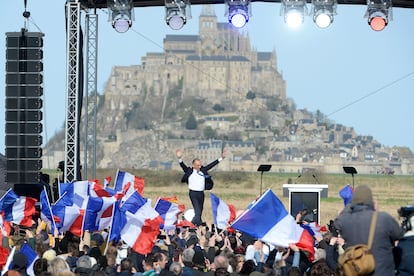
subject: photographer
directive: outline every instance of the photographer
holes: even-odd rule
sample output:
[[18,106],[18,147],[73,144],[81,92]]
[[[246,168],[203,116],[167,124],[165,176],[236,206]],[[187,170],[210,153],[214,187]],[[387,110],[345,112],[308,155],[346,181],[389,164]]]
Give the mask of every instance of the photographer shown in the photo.
[[400,217],[403,217],[402,228],[405,232],[403,238],[400,239],[394,253],[394,257],[396,265],[397,274],[402,276],[407,275],[414,275],[414,266],[413,262],[414,258],[414,231],[413,227],[414,223],[414,206],[405,206],[407,207],[402,207],[398,210]]

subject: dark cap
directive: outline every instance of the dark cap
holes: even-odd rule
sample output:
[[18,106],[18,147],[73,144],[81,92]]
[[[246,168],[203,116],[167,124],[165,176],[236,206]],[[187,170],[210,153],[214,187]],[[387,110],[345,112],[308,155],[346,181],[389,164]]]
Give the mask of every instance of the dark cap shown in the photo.
[[23,253],[19,252],[15,254],[13,258],[13,264],[12,269],[18,269],[16,270],[27,268],[28,261],[26,255]]

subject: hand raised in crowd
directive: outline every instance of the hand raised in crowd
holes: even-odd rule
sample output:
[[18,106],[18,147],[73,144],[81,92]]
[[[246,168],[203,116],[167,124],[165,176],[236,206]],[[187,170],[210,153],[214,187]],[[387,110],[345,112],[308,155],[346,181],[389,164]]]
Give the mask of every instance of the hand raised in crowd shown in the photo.
[[212,233],[209,239],[208,246],[210,247],[214,247],[216,243],[216,239],[218,235],[217,234],[216,232],[212,232]]
[[183,155],[183,153],[181,149],[177,149],[176,151],[176,155],[178,159],[181,159]]
[[222,152],[222,156],[220,156],[224,159],[226,157],[227,153],[227,149],[225,147]]
[[299,251],[299,248],[295,245],[297,244],[292,243],[290,245],[289,243],[289,248],[294,251],[297,252]]

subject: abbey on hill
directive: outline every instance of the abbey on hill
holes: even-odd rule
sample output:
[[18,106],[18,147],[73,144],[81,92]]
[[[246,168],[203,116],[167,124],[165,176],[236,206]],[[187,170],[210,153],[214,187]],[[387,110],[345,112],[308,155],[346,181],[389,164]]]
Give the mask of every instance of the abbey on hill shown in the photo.
[[[414,174],[413,153],[407,148],[385,148],[370,135],[358,135],[353,128],[337,124],[318,111],[297,110],[294,101],[286,97],[286,83],[278,69],[276,52],[259,52],[251,46],[249,34],[233,28],[231,24],[218,22],[212,6],[203,6],[199,19],[199,35],[166,35],[163,42],[164,52],[148,53],[141,58],[141,65],[113,68],[103,95],[99,99],[97,130],[97,167],[128,168],[153,168],[176,169],[175,148],[183,148],[189,158],[195,156],[207,161],[217,158],[223,146],[228,149],[228,159],[217,169],[255,171],[260,163],[276,164],[279,172],[300,172],[309,169],[326,172],[342,172],[342,165],[355,164],[361,173],[383,173]],[[62,132],[50,140],[44,151],[44,157],[53,168],[63,157]]]

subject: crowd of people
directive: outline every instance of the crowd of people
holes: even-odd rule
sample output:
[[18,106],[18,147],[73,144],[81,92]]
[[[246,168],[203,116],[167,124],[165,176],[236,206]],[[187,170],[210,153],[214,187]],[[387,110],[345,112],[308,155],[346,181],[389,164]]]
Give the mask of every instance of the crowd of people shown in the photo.
[[[80,237],[68,231],[61,235],[56,229],[53,234],[49,223],[38,219],[31,228],[22,229],[16,224],[9,232],[2,228],[2,245],[0,249],[0,266],[2,266],[2,275],[19,276],[33,275],[52,276],[152,276],[156,275],[169,276],[305,276],[312,275],[331,276],[344,275],[338,260],[340,255],[345,254],[347,248],[357,244],[367,244],[373,214],[376,213],[375,229],[371,251],[375,259],[375,276],[414,275],[414,210],[406,215],[402,226],[391,216],[385,212],[380,212],[369,187],[365,185],[358,186],[353,192],[352,200],[327,227],[314,228],[311,236],[310,248],[301,246],[297,243],[281,244],[263,241],[258,237],[254,237],[231,228],[219,229],[212,224],[205,223],[202,219],[204,200],[204,190],[212,189],[213,181],[208,171],[220,163],[226,156],[225,149],[219,158],[203,167],[200,159],[194,159],[191,167],[186,165],[182,159],[184,153],[178,149],[175,154],[184,173],[182,181],[188,184],[189,194],[195,213],[193,218],[169,231],[161,229],[159,235],[153,240],[139,241],[151,243],[150,252],[146,254],[138,253],[124,241],[110,242],[108,230],[92,232],[84,231]],[[296,227],[295,221],[306,229],[306,224],[312,223],[313,215],[302,209],[296,216],[291,218]],[[25,246],[29,246],[35,256],[28,257],[27,253],[22,252]]]
[[[47,224],[39,219],[31,229],[20,229],[16,224],[9,236],[3,231],[2,248],[7,250],[2,253],[4,275],[19,275],[68,276],[74,275],[143,276],[163,275],[168,276],[192,276],[209,275],[226,276],[231,275],[252,276],[269,275],[342,275],[338,265],[338,257],[349,246],[359,243],[366,243],[371,216],[376,209],[370,188],[363,185],[355,188],[353,200],[334,221],[333,225],[327,231],[314,236],[315,248],[314,255],[302,250],[295,244],[283,247],[270,244],[232,229],[217,229],[204,223],[193,227],[178,227],[167,232],[161,230],[150,253],[145,255],[139,254],[121,241],[117,244],[107,243],[108,234],[105,230],[92,233],[86,232],[80,238],[66,231],[64,235],[52,234]],[[372,250],[376,263],[376,269],[373,275],[414,275],[414,231],[411,227],[414,218],[411,214],[404,229],[387,213],[379,212]],[[39,257],[30,265],[27,256],[18,250],[25,244],[29,245]],[[11,265],[5,268],[4,260],[14,246],[16,248]]]

